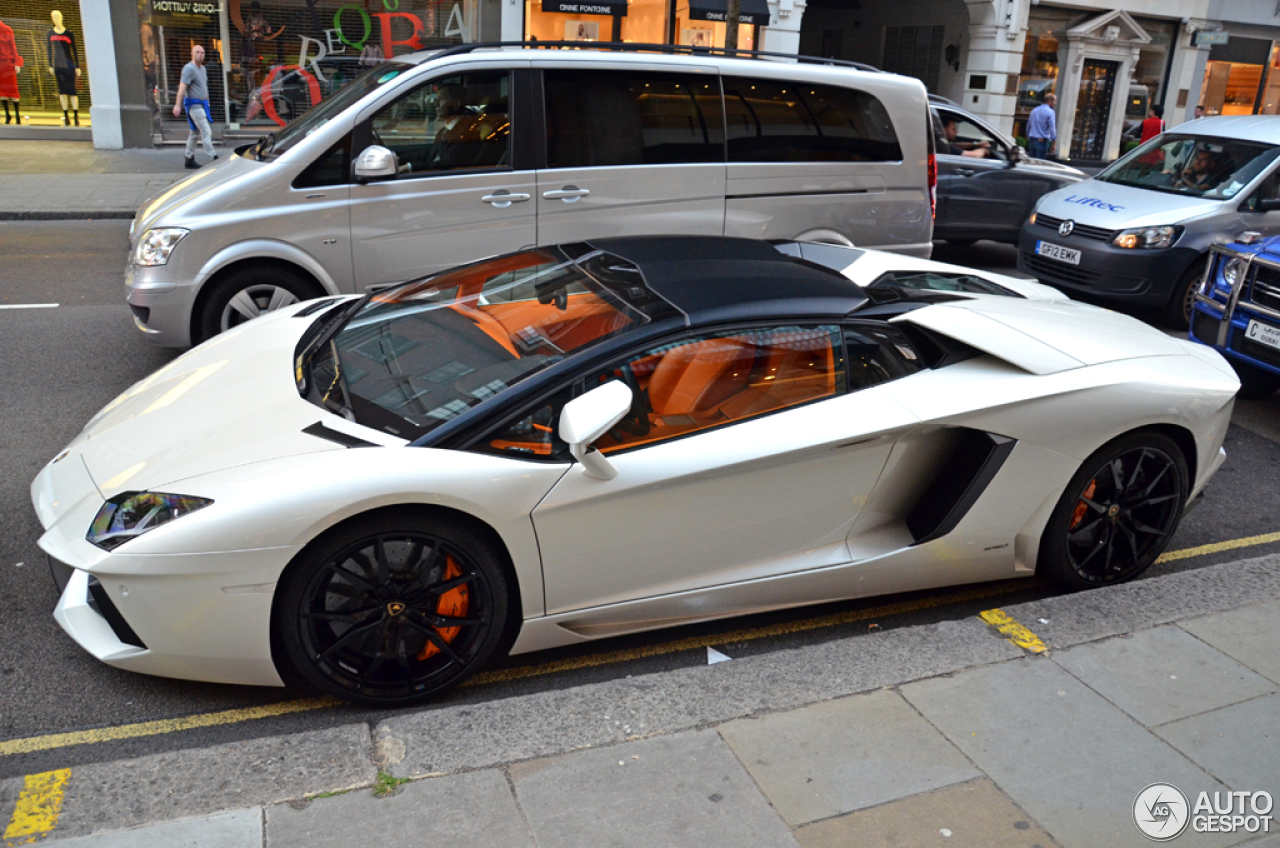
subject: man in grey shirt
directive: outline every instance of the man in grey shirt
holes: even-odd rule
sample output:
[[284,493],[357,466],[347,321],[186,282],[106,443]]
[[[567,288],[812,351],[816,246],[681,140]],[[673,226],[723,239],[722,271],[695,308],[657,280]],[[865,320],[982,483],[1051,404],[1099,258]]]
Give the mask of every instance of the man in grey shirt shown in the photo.
[[205,52],[203,46],[195,45],[192,49],[192,61],[183,67],[177,98],[173,111],[174,117],[179,117],[185,108],[190,128],[185,150],[185,167],[192,170],[199,167],[194,159],[197,132],[205,154],[214,160],[218,158],[212,146],[210,122],[210,110],[207,79],[207,73],[204,67]]

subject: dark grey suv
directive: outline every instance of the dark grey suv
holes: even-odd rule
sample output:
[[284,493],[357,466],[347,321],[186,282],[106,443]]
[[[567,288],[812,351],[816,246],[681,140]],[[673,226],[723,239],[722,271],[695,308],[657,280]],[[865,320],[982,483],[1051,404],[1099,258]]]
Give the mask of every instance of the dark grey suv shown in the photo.
[[1012,140],[961,108],[939,98],[931,98],[931,109],[936,140],[938,175],[936,212],[933,238],[956,244],[968,244],[982,238],[1017,244],[1021,227],[1042,195],[1085,179],[1088,175],[1074,168],[1046,160],[1032,159]]

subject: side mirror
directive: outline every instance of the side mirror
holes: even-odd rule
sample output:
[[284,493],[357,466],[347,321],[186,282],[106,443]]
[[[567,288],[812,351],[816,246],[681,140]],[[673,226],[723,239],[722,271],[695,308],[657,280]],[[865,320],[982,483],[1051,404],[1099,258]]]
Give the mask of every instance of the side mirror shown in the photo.
[[598,479],[607,480],[616,477],[617,471],[599,451],[591,447],[592,443],[605,434],[627,414],[631,407],[633,398],[631,389],[623,382],[615,380],[596,388],[571,401],[564,406],[559,418],[559,435],[569,446],[571,454],[582,464],[584,473]]
[[362,183],[395,178],[398,172],[398,159],[393,151],[385,147],[377,145],[371,145],[361,152],[355,161],[354,172],[356,181]]
[[1257,204],[1256,211],[1263,212],[1267,212],[1280,210],[1280,198],[1260,198]]

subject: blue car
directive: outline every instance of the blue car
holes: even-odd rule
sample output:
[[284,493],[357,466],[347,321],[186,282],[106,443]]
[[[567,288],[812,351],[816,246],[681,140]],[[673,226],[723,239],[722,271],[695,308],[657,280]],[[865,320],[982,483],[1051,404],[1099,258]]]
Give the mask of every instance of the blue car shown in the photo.
[[1242,384],[1239,396],[1245,398],[1264,398],[1280,389],[1280,236],[1263,239],[1258,233],[1245,233],[1240,240],[1227,245],[1211,245],[1206,273],[1195,295],[1190,330],[1191,340],[1215,347],[1235,368]]

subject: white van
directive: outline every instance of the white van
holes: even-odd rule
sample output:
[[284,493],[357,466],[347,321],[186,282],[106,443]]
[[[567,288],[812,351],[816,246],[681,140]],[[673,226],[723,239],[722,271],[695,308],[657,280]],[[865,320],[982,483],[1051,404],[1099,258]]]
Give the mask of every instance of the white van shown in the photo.
[[1209,245],[1234,241],[1242,232],[1253,230],[1266,235],[1280,234],[1280,116],[1235,116],[1206,118],[1180,125],[1140,146],[1091,179],[1045,194],[1021,231],[1018,267],[1041,281],[1063,289],[1145,308],[1163,309],[1168,323],[1183,330],[1188,326],[1196,283],[1203,277]]
[[539,244],[607,236],[671,233],[790,239],[880,248],[925,257],[931,252],[934,164],[926,89],[915,79],[839,66],[827,60],[779,62],[676,51],[675,55],[591,49],[515,49],[472,45],[398,58],[372,69],[276,134],[200,171],[144,204],[133,222],[127,296],[138,328],[157,345],[186,346],[296,300],[399,282],[480,258]]

